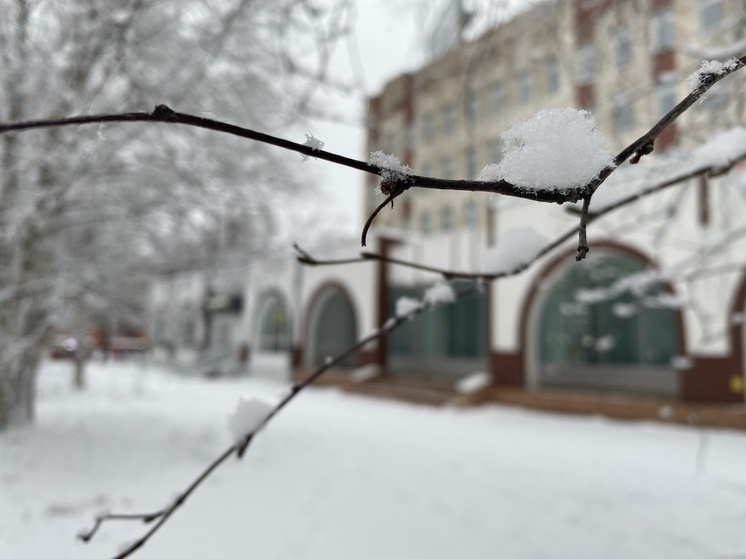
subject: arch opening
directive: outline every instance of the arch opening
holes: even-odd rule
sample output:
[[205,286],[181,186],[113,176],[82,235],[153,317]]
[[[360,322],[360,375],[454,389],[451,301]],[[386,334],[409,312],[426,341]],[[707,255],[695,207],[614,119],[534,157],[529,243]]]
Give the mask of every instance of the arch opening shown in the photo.
[[565,267],[552,277],[549,285],[537,305],[533,355],[536,368],[535,381],[538,386],[598,389],[615,391],[638,392],[676,397],[679,393],[679,376],[671,362],[680,353],[681,342],[678,329],[676,301],[660,282],[654,280],[642,260],[622,252],[612,251],[581,263]]

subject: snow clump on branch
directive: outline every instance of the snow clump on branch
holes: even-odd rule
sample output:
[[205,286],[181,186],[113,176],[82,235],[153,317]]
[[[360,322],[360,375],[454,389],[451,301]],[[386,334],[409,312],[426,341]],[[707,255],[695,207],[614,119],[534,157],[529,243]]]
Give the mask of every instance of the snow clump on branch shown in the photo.
[[433,306],[442,303],[450,303],[455,301],[455,294],[452,287],[446,281],[438,281],[431,287],[426,290],[424,297],[425,302]]
[[605,146],[603,136],[597,128],[593,116],[587,111],[566,108],[562,109],[544,109],[528,119],[514,122],[509,130],[500,135],[508,147],[501,163],[489,165],[482,170],[478,180],[487,181],[504,180],[527,190],[551,190],[565,192],[582,187],[597,177],[603,169],[614,166],[614,158]]
[[[313,134],[307,133],[306,136],[306,140],[303,145],[309,147],[314,151],[318,151],[322,150],[324,146],[324,142],[313,136]],[[310,156],[303,154],[303,161],[307,161]]]
[[381,176],[384,182],[410,182],[413,171],[408,165],[402,164],[398,157],[383,152],[379,150],[370,154],[369,163],[382,169]]
[[396,310],[395,312],[397,317],[402,317],[407,315],[411,313],[420,307],[420,302],[414,298],[406,297],[399,297],[396,302]]
[[240,440],[256,430],[262,423],[273,409],[273,406],[266,402],[255,398],[248,399],[240,398],[235,411],[229,416],[228,423],[228,427],[232,437],[236,440]]
[[483,272],[490,274],[506,273],[516,271],[533,261],[548,244],[545,238],[530,228],[520,228],[506,232],[500,237],[496,245],[486,251],[483,266]]
[[711,75],[719,76],[735,69],[740,63],[738,59],[733,58],[725,62],[721,62],[717,60],[702,61],[699,70],[689,75],[687,79],[687,83],[691,92],[698,90],[702,85],[705,78]]

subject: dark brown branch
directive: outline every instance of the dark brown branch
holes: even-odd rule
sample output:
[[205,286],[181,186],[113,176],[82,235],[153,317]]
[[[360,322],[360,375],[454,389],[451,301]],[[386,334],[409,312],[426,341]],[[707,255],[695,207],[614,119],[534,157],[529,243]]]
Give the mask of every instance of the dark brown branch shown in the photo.
[[366,221],[362,230],[361,239],[361,245],[366,247],[367,234],[371,226],[373,221],[380,211],[390,202],[391,202],[393,208],[393,203],[394,199],[404,192],[404,189],[397,189],[389,194],[386,198],[371,214]]
[[[78,537],[83,541],[88,543],[97,532],[102,524],[107,521],[142,521],[148,523],[155,521],[154,525],[141,537],[111,559],[124,559],[138,550],[166,523],[176,510],[182,506],[191,495],[219,466],[235,453],[240,459],[255,435],[262,429],[301,392],[331,368],[341,363],[344,359],[360,350],[367,344],[388,334],[410,319],[432,307],[432,303],[422,301],[419,305],[405,315],[395,317],[386,322],[380,329],[360,340],[332,359],[328,360],[305,379],[294,384],[289,392],[273,408],[260,424],[239,441],[225,449],[217,458],[207,466],[183,492],[178,495],[174,502],[163,509],[154,513],[142,514],[109,514],[98,516],[92,528]],[[460,298],[476,292],[479,287],[476,283],[454,294]]]
[[635,157],[630,163],[637,163],[643,155],[647,155],[653,151],[654,141],[663,130],[671,124],[705,94],[713,85],[746,65],[746,56],[739,58],[733,67],[719,74],[708,74],[702,75],[699,87],[688,95],[663,117],[646,133],[621,151],[615,158],[615,165],[619,165],[634,155]]
[[589,220],[589,207],[592,195],[587,195],[583,200],[583,201],[578,228],[579,239],[576,258],[578,262],[586,258],[586,256],[590,249],[589,249],[587,241],[587,227]]

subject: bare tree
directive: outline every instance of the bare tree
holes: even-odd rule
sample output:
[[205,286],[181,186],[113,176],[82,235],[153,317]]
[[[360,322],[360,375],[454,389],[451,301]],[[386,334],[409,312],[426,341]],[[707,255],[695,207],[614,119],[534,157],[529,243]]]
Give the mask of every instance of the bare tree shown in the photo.
[[[112,127],[103,124],[78,135],[55,127],[23,136],[5,135],[0,146],[0,251],[4,265],[0,274],[0,428],[33,418],[35,374],[51,329],[54,309],[64,301],[78,324],[102,305],[134,306],[138,302],[121,300],[143,276],[159,268],[196,265],[208,255],[197,253],[204,237],[218,234],[229,221],[243,220],[242,242],[261,243],[273,234],[273,210],[291,190],[309,192],[310,185],[299,186],[282,157],[260,145],[249,146],[227,136],[207,138],[205,130],[152,129],[140,126]],[[203,115],[213,115],[278,130],[297,120],[325,66],[324,54],[306,50],[304,60],[293,65],[299,43],[330,44],[341,33],[337,28],[331,37],[322,23],[341,20],[347,1],[334,2],[322,9],[294,0],[279,2],[130,0],[114,4],[100,0],[48,1],[8,0],[0,17],[0,40],[3,74],[0,86],[0,119],[9,122],[47,115],[110,111],[150,102],[155,96]],[[286,66],[279,75],[274,66],[280,59]],[[279,40],[289,33],[295,42]]]

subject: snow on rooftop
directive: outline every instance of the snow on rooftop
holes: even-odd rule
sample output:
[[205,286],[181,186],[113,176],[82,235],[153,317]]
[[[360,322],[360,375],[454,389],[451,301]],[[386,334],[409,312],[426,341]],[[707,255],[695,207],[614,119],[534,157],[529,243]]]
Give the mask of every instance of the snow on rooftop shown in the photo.
[[387,154],[379,150],[370,154],[369,163],[382,169],[381,177],[386,182],[408,181],[413,174],[413,170],[408,165],[402,164],[398,157],[391,154]]
[[493,274],[511,272],[533,261],[548,243],[546,239],[531,228],[521,228],[512,230],[501,235],[496,245],[486,251],[483,267],[485,273]]
[[570,108],[557,109],[543,109],[528,119],[514,122],[510,129],[500,135],[507,147],[502,162],[487,166],[481,173],[478,180],[489,181],[504,180],[526,189],[568,191],[587,184],[599,175],[604,168],[613,166],[613,157],[605,146],[603,136],[597,128],[594,118],[589,112]]

